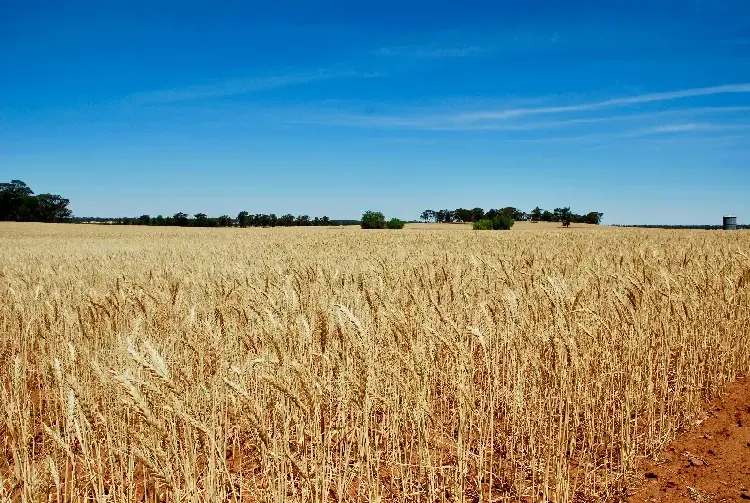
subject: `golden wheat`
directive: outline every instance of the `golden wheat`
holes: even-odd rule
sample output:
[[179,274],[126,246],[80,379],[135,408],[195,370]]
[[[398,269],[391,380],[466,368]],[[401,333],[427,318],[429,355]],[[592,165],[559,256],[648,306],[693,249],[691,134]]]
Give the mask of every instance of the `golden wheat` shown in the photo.
[[689,427],[705,402],[750,368],[750,233],[611,229],[490,232],[416,230],[396,232],[343,229],[189,229],[1,224],[0,229],[0,455],[0,501],[261,501],[597,501],[618,499],[631,484],[637,458],[653,454],[681,428]]

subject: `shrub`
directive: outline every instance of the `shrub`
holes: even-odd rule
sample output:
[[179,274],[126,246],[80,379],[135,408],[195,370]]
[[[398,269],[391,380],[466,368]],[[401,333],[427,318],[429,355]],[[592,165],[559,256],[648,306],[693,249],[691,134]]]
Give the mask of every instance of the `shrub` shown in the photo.
[[495,230],[510,230],[514,224],[514,220],[509,216],[504,214],[497,215],[492,221],[492,228]]
[[405,222],[397,218],[394,218],[389,221],[388,221],[386,225],[388,229],[403,229]]
[[483,219],[473,223],[473,229],[476,230],[492,230],[493,228],[493,221],[488,219]]
[[363,215],[361,221],[361,228],[366,229],[381,229],[385,228],[386,224],[384,215],[381,212],[367,211]]

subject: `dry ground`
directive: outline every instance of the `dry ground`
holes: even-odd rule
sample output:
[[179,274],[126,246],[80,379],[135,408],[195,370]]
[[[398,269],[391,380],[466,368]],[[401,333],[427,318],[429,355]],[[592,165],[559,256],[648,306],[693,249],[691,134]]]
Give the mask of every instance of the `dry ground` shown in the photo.
[[703,413],[688,430],[680,432],[678,436],[667,448],[652,459],[643,460],[639,467],[643,480],[643,485],[629,501],[635,503],[741,502],[750,500],[750,380],[744,378],[734,383],[716,400],[706,405]]
[[[534,232],[468,232],[464,230],[367,231],[345,228],[263,229],[199,229],[23,224],[0,225],[0,501],[242,501],[246,502],[403,501],[616,501],[644,482],[643,460],[657,457],[678,432],[689,431],[711,410],[704,407],[750,370],[750,233],[595,228],[585,231],[540,228]],[[709,464],[695,469],[728,466],[747,471],[737,450],[720,463],[691,444],[684,445]],[[658,475],[652,485],[671,480],[657,467],[646,467]],[[694,486],[697,499],[716,489]],[[726,424],[732,439],[745,433]]]

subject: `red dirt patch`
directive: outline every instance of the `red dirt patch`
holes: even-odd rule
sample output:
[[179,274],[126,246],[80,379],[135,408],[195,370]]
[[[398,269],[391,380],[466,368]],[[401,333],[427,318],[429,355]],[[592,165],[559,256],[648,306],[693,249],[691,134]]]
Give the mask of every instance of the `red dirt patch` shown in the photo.
[[704,418],[693,430],[677,438],[660,455],[658,461],[647,460],[642,464],[640,472],[644,480],[643,485],[628,501],[632,503],[672,502],[750,502],[750,379],[740,379],[728,387],[727,393],[707,406]]

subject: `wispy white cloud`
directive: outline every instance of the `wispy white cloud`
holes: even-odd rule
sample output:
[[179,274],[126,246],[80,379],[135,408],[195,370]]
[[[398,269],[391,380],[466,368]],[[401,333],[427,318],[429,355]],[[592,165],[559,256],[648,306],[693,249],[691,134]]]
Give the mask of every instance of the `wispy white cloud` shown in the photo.
[[[612,141],[642,139],[651,142],[675,138],[720,142],[722,138],[750,131],[750,106],[716,106],[664,108],[660,106],[647,111],[627,109],[632,104],[655,103],[692,97],[734,93],[750,93],[750,83],[728,85],[637,95],[563,106],[512,106],[500,111],[477,110],[476,103],[467,103],[473,110],[467,110],[464,104],[458,103],[442,108],[432,108],[401,106],[386,115],[375,113],[348,113],[340,108],[337,112],[322,110],[317,112],[297,114],[293,122],[322,124],[337,127],[349,127],[420,132],[496,132],[500,134],[472,135],[468,138],[482,138],[495,141],[558,143],[584,143],[588,145],[605,145]],[[581,111],[592,112],[578,116]],[[455,136],[464,140],[467,136]]]
[[690,132],[721,131],[737,131],[750,130],[750,124],[728,124],[706,123],[679,123],[656,126],[622,134],[625,137],[637,137],[655,135],[660,135],[673,133]]
[[735,93],[750,93],[750,83],[745,83],[699,88],[695,88],[669,92],[645,94],[634,96],[610,99],[601,101],[572,105],[513,109],[477,112],[462,114],[455,118],[466,121],[507,119],[530,115],[566,113],[611,108],[638,104],[676,100],[685,98]]
[[293,86],[318,81],[351,78],[368,78],[380,76],[382,74],[362,72],[351,70],[325,69],[311,72],[301,72],[277,75],[269,75],[243,79],[234,79],[201,86],[191,86],[183,88],[148,91],[131,94],[124,101],[135,104],[152,104],[169,103],[205,99],[212,99],[253,93],[271,89]]
[[[594,132],[565,136],[530,138],[532,139],[522,138],[516,141],[526,141],[540,143],[570,143],[577,142],[594,144],[610,142],[617,139],[658,138],[662,141],[707,141],[716,142],[724,140],[731,140],[741,138],[746,138],[746,135],[730,134],[721,134],[721,133],[750,131],[750,124],[689,123],[675,123],[666,125],[645,128],[628,131],[600,132]],[[710,135],[695,135],[685,136],[678,133],[692,133],[720,133]]]
[[386,57],[400,57],[422,59],[457,58],[466,57],[480,54],[487,51],[487,49],[476,45],[444,46],[433,44],[431,45],[409,45],[389,47],[382,47],[372,52],[376,55]]
[[593,117],[576,118],[556,120],[528,121],[506,120],[519,118],[523,116],[516,116],[492,121],[474,121],[462,119],[467,114],[459,113],[449,113],[426,115],[410,111],[404,116],[367,114],[331,115],[304,118],[304,114],[300,113],[296,122],[322,124],[353,127],[407,129],[431,131],[525,131],[549,129],[558,129],[572,126],[605,123],[633,121],[650,121],[679,116],[716,115],[745,112],[750,113],[750,106],[718,106],[716,107],[696,107],[645,113],[615,114]]

